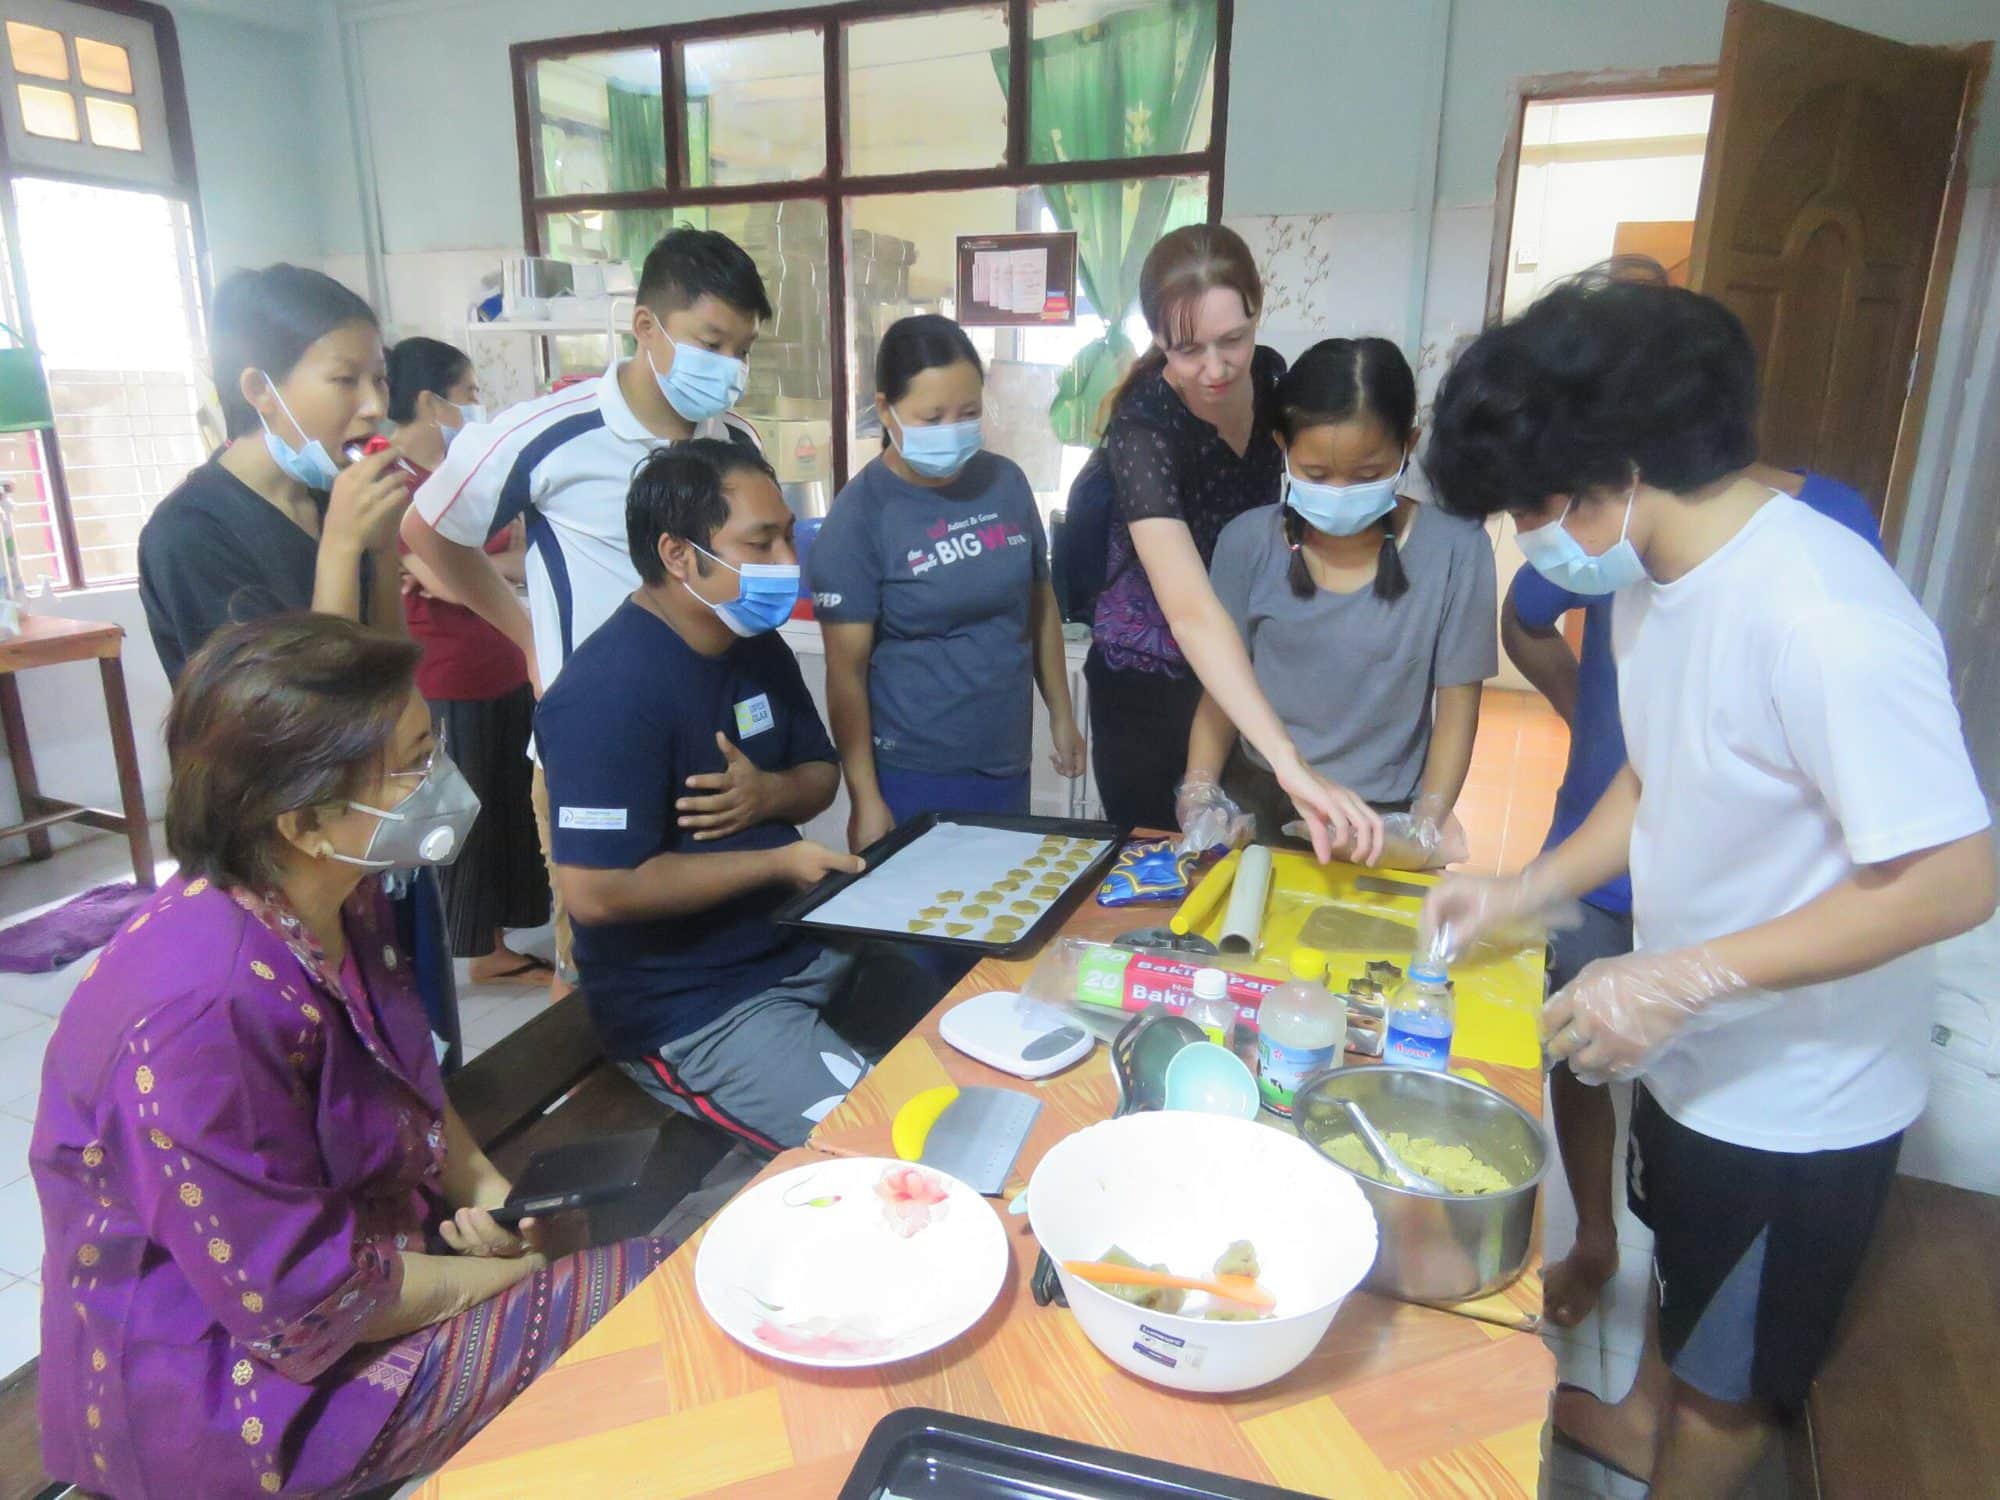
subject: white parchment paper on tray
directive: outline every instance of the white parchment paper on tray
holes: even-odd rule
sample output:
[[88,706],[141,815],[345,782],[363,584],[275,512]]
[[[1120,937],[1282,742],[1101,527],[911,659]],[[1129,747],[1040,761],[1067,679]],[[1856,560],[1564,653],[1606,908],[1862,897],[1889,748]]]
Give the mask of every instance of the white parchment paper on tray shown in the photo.
[[[806,916],[809,923],[886,932],[924,932],[976,941],[1011,941],[1039,918],[1107,846],[1106,840],[1079,839],[942,821]],[[982,902],[976,898],[1012,878],[1019,888]],[[1056,896],[1035,896],[1035,885],[1059,884]],[[994,919],[1013,918],[1012,931],[993,932]],[[1060,867],[1080,854],[1083,860],[1071,871]],[[1063,853],[1052,856],[1041,851],[1058,844]]]

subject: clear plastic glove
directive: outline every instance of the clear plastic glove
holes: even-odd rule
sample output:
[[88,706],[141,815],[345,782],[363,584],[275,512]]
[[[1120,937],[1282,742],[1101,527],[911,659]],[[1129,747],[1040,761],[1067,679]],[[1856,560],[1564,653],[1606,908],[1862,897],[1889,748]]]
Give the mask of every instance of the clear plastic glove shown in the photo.
[[1539,865],[1532,864],[1515,876],[1495,878],[1467,875],[1446,876],[1426,899],[1419,918],[1417,952],[1435,960],[1450,961],[1460,958],[1478,942],[1518,935],[1521,941],[1531,941],[1534,932],[1573,925],[1578,915],[1575,903],[1556,891]]
[[1435,868],[1468,858],[1470,845],[1445,798],[1428,792],[1418,797],[1408,813],[1392,813],[1383,815],[1383,850],[1380,863],[1394,868],[1420,870]]
[[1175,811],[1181,838],[1176,851],[1181,854],[1201,854],[1218,847],[1227,850],[1250,842],[1255,836],[1255,817],[1243,812],[1223,790],[1213,776],[1206,773],[1193,773],[1177,787]]
[[1683,1033],[1722,1024],[1766,999],[1705,946],[1657,953],[1638,952],[1593,961],[1545,1006],[1541,1023],[1545,1045],[1550,1060],[1567,1059],[1579,1081],[1596,1085],[1637,1075],[1671,1041]]

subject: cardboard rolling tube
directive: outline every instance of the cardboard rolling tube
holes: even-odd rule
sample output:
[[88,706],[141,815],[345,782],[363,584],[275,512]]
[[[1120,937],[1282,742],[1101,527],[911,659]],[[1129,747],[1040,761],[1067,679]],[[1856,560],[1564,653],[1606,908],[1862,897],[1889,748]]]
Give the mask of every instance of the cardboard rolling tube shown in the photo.
[[1241,851],[1240,861],[1230,893],[1218,944],[1220,951],[1227,954],[1255,955],[1258,949],[1273,872],[1271,851],[1267,846],[1251,845]]

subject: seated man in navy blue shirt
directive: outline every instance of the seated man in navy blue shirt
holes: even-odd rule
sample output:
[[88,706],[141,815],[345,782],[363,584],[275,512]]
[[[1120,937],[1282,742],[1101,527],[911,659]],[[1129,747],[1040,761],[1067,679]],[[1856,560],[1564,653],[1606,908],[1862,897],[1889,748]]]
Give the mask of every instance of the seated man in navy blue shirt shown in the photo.
[[570,656],[536,712],[536,736],[549,787],[556,875],[576,928],[576,955],[593,1020],[609,1053],[647,1090],[683,1112],[718,1123],[765,1152],[797,1145],[866,1071],[863,1056],[826,1015],[851,984],[855,962],[769,920],[783,900],[832,872],[861,870],[861,859],[802,839],[796,827],[828,808],[839,786],[838,759],[788,646],[774,632],[798,595],[792,519],[768,464],[738,444],[698,439],[655,451],[635,472],[626,508],[629,550],[643,585]]
[[[1544,851],[1560,844],[1581,826],[1626,761],[1611,637],[1612,596],[1575,595],[1524,565],[1514,577],[1503,606],[1501,634],[1509,658],[1569,724],[1572,742]],[[1616,1127],[1614,1107],[1607,1088],[1583,1084],[1564,1063],[1549,1069],[1553,1122],[1576,1211],[1576,1240],[1571,1252],[1544,1272],[1545,1317],[1557,1326],[1574,1326],[1589,1314],[1618,1263],[1612,1172]],[[1551,994],[1571,983],[1588,963],[1631,951],[1634,943],[1630,879],[1623,874],[1583,898],[1580,922],[1551,936],[1548,973]],[[1879,525],[1861,493],[1829,478],[1755,464],[1747,476],[1808,505],[1882,549]],[[1584,610],[1581,662],[1557,629],[1560,618],[1572,609]]]

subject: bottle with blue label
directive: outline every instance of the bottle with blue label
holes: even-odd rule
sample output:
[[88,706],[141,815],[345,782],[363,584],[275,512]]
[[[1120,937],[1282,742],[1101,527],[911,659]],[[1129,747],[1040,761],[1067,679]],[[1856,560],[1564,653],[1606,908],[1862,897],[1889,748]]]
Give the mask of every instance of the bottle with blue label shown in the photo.
[[1440,963],[1413,960],[1406,976],[1387,1002],[1384,1063],[1444,1071],[1448,1066],[1455,1023],[1455,998],[1445,967]]
[[1258,1086],[1261,1105],[1282,1117],[1291,1117],[1294,1093],[1309,1077],[1341,1062],[1347,1024],[1344,1004],[1332,996],[1322,982],[1328,965],[1326,954],[1304,945],[1294,948],[1289,965],[1293,978],[1268,992],[1258,1010]]

